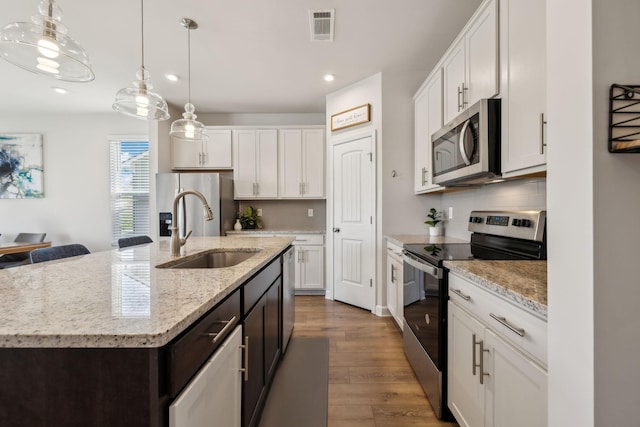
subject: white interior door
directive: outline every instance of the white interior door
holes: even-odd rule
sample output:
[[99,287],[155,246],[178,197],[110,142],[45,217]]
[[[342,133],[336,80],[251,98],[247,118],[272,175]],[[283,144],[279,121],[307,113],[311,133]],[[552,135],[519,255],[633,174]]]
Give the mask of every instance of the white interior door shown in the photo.
[[375,265],[374,236],[373,216],[375,205],[374,167],[372,148],[372,137],[370,136],[333,146],[333,223],[334,255],[333,259],[334,283],[334,299],[370,310],[373,308],[374,292],[373,284]]

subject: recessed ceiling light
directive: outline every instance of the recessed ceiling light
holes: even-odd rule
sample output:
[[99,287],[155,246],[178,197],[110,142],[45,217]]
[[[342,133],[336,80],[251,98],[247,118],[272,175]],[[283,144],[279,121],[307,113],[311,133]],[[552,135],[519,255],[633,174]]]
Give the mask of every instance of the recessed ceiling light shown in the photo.
[[60,87],[52,87],[52,88],[56,93],[63,94],[67,94],[68,92],[69,91],[65,89]]
[[167,73],[166,75],[165,73],[165,78],[170,81],[172,82],[176,82],[179,80],[179,76],[178,76],[174,74]]
[[334,81],[335,77],[333,74],[325,74],[323,77],[326,82],[330,82]]

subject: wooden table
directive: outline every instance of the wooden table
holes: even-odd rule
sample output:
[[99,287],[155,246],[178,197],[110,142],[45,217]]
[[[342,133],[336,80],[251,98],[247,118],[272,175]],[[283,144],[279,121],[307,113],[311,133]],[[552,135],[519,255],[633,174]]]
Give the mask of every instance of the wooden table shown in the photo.
[[0,243],[0,255],[4,254],[8,254],[25,252],[29,252],[35,249],[50,247],[52,242],[11,242],[9,243]]

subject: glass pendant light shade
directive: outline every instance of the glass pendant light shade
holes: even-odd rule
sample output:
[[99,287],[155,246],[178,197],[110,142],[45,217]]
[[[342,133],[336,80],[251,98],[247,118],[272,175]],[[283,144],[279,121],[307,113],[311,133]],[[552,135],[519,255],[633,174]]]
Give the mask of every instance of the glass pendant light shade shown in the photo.
[[33,72],[48,75],[60,80],[75,82],[88,82],[94,80],[95,76],[91,68],[88,56],[80,44],[67,35],[67,28],[61,24],[62,12],[53,0],[43,0],[39,3],[38,10],[39,14],[32,17],[32,22],[18,22],[9,24],[0,31],[0,56],[9,62],[22,68]]
[[171,124],[170,136],[177,139],[197,141],[202,141],[208,139],[205,130],[205,126],[200,122],[196,120],[195,108],[193,104],[187,103],[185,106],[185,111],[183,114],[183,118],[175,121]]
[[190,85],[191,81],[190,40],[190,31],[198,27],[196,22],[188,18],[182,18],[181,25],[188,30],[188,78],[189,96],[188,101],[185,105],[185,111],[182,118],[173,122],[171,126],[170,135],[172,138],[196,142],[206,141],[208,137],[205,131],[205,126],[200,122],[196,120],[195,108],[191,101],[191,89]]
[[142,67],[136,74],[137,80],[132,83],[132,86],[124,88],[117,92],[115,101],[112,107],[114,110],[126,115],[144,120],[165,120],[169,118],[168,108],[167,104],[161,96],[151,91],[152,85],[148,83],[149,73]]
[[141,0],[141,56],[142,60],[141,67],[136,74],[136,81],[132,82],[132,86],[124,88],[117,92],[115,101],[112,106],[114,110],[123,114],[143,120],[165,120],[170,117],[167,104],[163,98],[158,94],[151,91],[152,86],[149,82],[149,74],[144,65],[144,0]]

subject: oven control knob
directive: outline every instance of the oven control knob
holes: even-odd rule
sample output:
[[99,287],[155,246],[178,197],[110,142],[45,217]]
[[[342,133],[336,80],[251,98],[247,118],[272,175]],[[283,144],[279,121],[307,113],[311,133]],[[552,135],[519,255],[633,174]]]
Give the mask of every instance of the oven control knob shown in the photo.
[[527,219],[523,219],[522,221],[521,219],[522,223],[521,226],[524,227],[531,227],[531,220]]
[[469,222],[472,223],[482,223],[482,217],[473,216],[469,218]]
[[521,220],[519,219],[514,218],[512,221],[512,226],[519,227],[521,226]]

